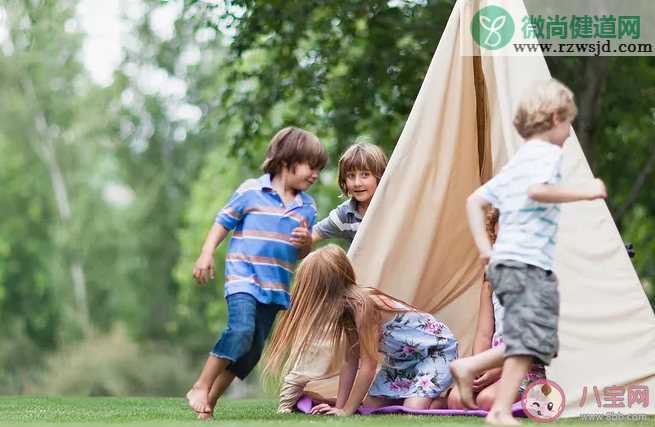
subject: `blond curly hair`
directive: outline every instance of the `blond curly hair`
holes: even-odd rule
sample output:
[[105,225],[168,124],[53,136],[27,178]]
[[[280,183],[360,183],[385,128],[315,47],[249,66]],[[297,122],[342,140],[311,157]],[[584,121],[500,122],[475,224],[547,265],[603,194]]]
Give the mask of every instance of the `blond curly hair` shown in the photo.
[[524,94],[519,103],[514,119],[513,123],[521,137],[527,139],[537,134],[548,131],[554,127],[553,114],[561,121],[567,120],[572,122],[577,114],[577,109],[572,91],[562,83],[555,79],[545,81],[542,81],[535,84],[528,90]]

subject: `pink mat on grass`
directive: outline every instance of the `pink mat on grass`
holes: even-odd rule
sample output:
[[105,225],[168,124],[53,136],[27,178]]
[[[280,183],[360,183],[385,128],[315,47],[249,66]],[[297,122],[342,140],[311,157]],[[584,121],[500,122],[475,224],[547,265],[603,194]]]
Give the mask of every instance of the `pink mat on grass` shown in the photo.
[[[453,409],[433,409],[425,410],[411,409],[398,405],[376,408],[370,408],[361,406],[356,412],[361,415],[384,414],[401,414],[422,415],[445,416],[477,416],[482,417],[487,415],[487,411],[483,410]],[[299,411],[308,414],[312,407],[320,402],[313,402],[311,398],[305,395],[301,397],[296,406]],[[520,401],[512,406],[512,412],[515,417],[525,417]]]

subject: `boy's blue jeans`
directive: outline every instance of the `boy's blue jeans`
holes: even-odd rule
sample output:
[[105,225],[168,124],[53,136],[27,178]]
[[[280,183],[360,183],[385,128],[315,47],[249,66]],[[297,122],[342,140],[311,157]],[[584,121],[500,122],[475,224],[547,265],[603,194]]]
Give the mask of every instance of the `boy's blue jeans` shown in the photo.
[[272,328],[277,312],[283,307],[273,304],[260,304],[252,295],[245,293],[238,293],[227,296],[228,320],[228,326],[210,353],[214,357],[226,359],[231,361],[228,369],[241,379],[245,378],[254,368],[260,359],[266,340]]

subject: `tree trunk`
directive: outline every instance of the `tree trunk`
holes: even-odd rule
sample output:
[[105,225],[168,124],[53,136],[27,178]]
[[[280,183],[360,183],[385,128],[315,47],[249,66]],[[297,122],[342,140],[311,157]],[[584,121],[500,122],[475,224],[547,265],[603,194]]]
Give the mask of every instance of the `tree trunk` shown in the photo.
[[639,175],[635,181],[624,203],[616,210],[615,221],[620,231],[621,228],[621,221],[625,215],[636,202],[642,188],[650,175],[655,169],[655,145],[654,145],[650,155],[646,161]]
[[[72,221],[72,211],[64,178],[59,165],[54,142],[57,137],[47,122],[45,115],[39,105],[38,99],[31,80],[25,78],[22,83],[26,93],[31,99],[34,107],[35,127],[40,142],[31,142],[38,157],[42,159],[48,168],[50,179],[54,194],[59,217],[64,227],[69,228]],[[79,322],[84,334],[88,335],[91,330],[89,316],[86,281],[83,266],[79,257],[75,254],[69,267],[73,286],[73,294]]]
[[584,89],[580,95],[578,104],[579,112],[577,123],[576,133],[593,172],[595,164],[595,148],[594,135],[596,128],[596,121],[600,111],[600,100],[602,88],[608,74],[609,58],[600,56],[587,58],[585,62],[584,79],[585,85]]

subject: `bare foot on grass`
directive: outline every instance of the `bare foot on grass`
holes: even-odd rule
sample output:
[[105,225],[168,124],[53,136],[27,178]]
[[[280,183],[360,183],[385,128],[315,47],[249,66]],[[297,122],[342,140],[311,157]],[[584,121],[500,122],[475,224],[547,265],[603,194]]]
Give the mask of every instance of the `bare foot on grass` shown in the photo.
[[187,401],[192,410],[199,414],[204,413],[211,413],[211,408],[208,403],[208,390],[197,388],[195,385],[186,395]]
[[213,420],[213,411],[211,412],[197,413],[197,419],[207,421]]

